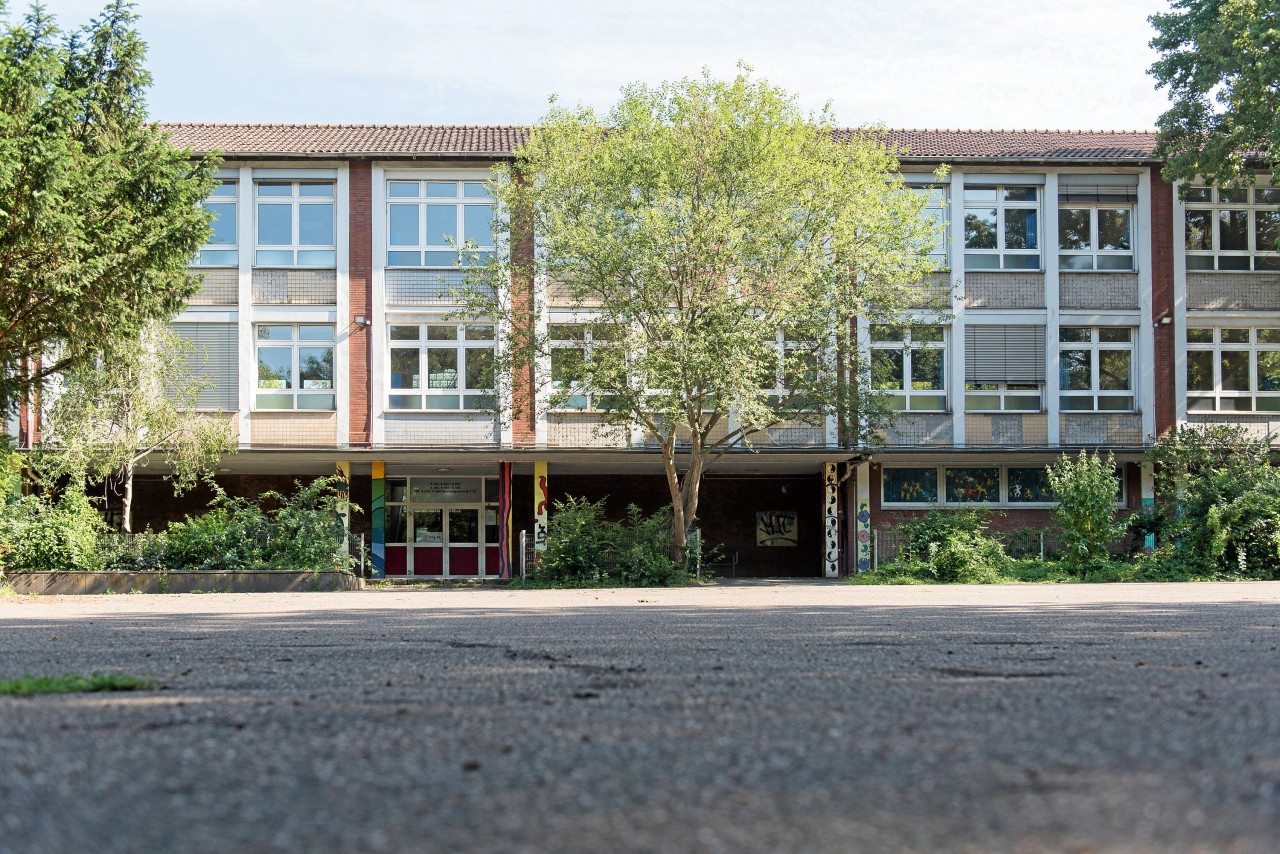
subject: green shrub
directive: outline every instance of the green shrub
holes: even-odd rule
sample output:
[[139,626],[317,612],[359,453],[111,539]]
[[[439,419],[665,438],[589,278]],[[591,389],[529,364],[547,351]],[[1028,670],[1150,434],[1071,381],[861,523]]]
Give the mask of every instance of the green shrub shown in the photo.
[[534,581],[560,585],[585,586],[612,584],[631,586],[660,586],[682,583],[688,577],[671,557],[671,527],[669,511],[646,515],[635,505],[628,505],[626,519],[619,522],[606,519],[603,499],[592,503],[584,498],[570,497],[554,504],[548,527],[548,546],[540,565],[533,575]]
[[103,566],[103,556],[97,545],[107,529],[101,518],[86,496],[78,492],[70,492],[56,501],[40,496],[30,496],[2,501],[0,505],[0,574],[21,571],[100,570]]
[[934,509],[917,518],[899,525],[898,530],[904,541],[894,565],[886,569],[892,573],[906,573],[919,580],[949,583],[998,583],[1009,564],[1003,545],[988,532],[988,513],[983,509],[946,510]]
[[1116,520],[1116,503],[1117,487],[1114,459],[1109,452],[1105,457],[1082,450],[1077,457],[1062,456],[1047,468],[1048,478],[1056,503],[1051,513],[1058,526],[1063,550],[1062,560],[1067,568],[1081,575],[1110,563],[1109,547],[1124,535],[1127,523]]

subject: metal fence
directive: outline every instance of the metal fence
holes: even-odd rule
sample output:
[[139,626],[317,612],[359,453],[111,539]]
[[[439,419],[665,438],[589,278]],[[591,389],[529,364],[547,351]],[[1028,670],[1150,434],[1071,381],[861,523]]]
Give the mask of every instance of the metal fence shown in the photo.
[[[1031,528],[1009,530],[988,530],[988,534],[1002,543],[1010,557],[1027,559],[1056,560],[1065,552],[1063,544],[1056,531]],[[871,531],[872,542],[872,570],[893,563],[907,543],[906,533],[899,527],[875,528]],[[1132,537],[1127,536],[1111,545],[1110,550],[1113,556],[1123,555],[1131,551]]]

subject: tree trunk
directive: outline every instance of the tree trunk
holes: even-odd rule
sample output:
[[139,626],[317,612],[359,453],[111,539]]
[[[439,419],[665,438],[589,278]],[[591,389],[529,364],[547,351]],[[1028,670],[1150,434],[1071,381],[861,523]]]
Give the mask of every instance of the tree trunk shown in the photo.
[[134,466],[131,460],[123,467],[124,489],[122,515],[122,529],[127,534],[132,534],[132,525],[131,514],[133,495],[134,473]]
[[684,504],[681,484],[676,466],[674,430],[663,442],[662,448],[664,467],[667,479],[673,513],[673,525],[672,540],[673,552],[683,553],[686,537],[686,531],[684,513]]

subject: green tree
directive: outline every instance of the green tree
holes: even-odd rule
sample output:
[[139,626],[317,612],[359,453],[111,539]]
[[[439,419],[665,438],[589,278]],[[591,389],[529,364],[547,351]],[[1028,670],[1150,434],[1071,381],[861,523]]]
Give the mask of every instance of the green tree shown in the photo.
[[1056,503],[1051,513],[1059,526],[1065,551],[1064,562],[1074,571],[1081,574],[1109,560],[1109,547],[1123,536],[1127,526],[1125,522],[1116,520],[1116,504],[1118,489],[1115,460],[1109,452],[1106,456],[1082,451],[1077,457],[1063,456],[1047,467],[1048,480]]
[[[95,20],[76,32],[64,33],[40,5],[0,31],[0,413],[12,410],[24,393],[38,389],[47,378],[96,359],[108,344],[137,337],[148,320],[170,318],[199,285],[186,266],[208,234],[209,217],[198,205],[211,189],[215,158],[192,162],[188,152],[173,149],[160,129],[147,122],[143,93],[151,78],[143,66],[145,47],[134,28],[135,16],[126,0],[116,0]],[[8,9],[0,0],[0,17]]]
[[[553,105],[512,164],[497,169],[493,190],[499,202],[499,239],[512,249],[472,278],[469,310],[499,318],[510,331],[497,376],[534,376],[548,406],[597,409],[621,436],[638,424],[660,448],[673,511],[674,548],[682,549],[696,518],[702,474],[722,454],[760,438],[763,430],[792,420],[820,424],[827,415],[840,416],[846,440],[865,438],[885,414],[883,400],[866,392],[864,363],[856,359],[850,319],[894,318],[907,299],[908,287],[933,269],[928,257],[937,224],[922,219],[925,198],[904,188],[895,156],[875,130],[838,132],[829,113],[805,116],[790,95],[744,71],[729,82],[704,76],[652,87],[632,85],[607,115]],[[559,307],[579,312],[586,325],[542,336],[534,321],[547,306],[542,288],[507,293],[508,282],[546,282]],[[518,413],[532,404],[516,401]]]
[[219,459],[236,448],[231,423],[225,418],[197,413],[197,398],[208,383],[192,377],[185,369],[191,347],[161,323],[151,322],[141,336],[112,344],[101,359],[71,368],[60,377],[56,388],[51,386],[46,408],[42,446],[35,459],[35,469],[46,484],[54,485],[69,477],[74,490],[104,480],[121,491],[123,529],[132,532],[133,474],[154,455],[164,461],[176,491],[182,492],[213,472]]
[[1190,181],[1200,176],[1214,185],[1233,186],[1253,183],[1251,168],[1259,163],[1274,173],[1280,159],[1280,86],[1280,4],[1275,0],[1173,0],[1170,11],[1149,18],[1157,33],[1150,45],[1162,55],[1150,70],[1160,87],[1168,88],[1172,106],[1159,119],[1158,155],[1166,158],[1165,177]]

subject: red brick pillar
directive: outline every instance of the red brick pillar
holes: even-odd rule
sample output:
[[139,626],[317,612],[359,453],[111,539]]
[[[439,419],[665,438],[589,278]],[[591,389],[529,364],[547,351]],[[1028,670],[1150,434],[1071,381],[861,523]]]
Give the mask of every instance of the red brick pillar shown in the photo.
[[[1175,309],[1174,290],[1174,257],[1173,186],[1160,177],[1160,167],[1151,167],[1152,224],[1152,319],[1154,327],[1154,371],[1155,425],[1157,436],[1163,435],[1174,427],[1176,419],[1175,340],[1175,327],[1172,321]],[[1170,323],[1159,325],[1162,318],[1170,318]]]
[[355,318],[362,315],[367,322],[372,321],[372,175],[370,160],[351,161],[349,175],[349,267],[348,272],[350,337],[348,350],[349,366],[349,441],[352,446],[368,446],[370,442],[371,414],[371,327],[356,325]]
[[[511,266],[512,271],[511,296],[514,317],[527,319],[530,323],[536,323],[534,292],[535,252],[533,229],[527,221],[512,219]],[[514,447],[534,447],[536,440],[536,400],[533,368],[530,364],[513,368],[512,383],[513,406],[512,439]],[[516,331],[517,343],[522,335]]]

